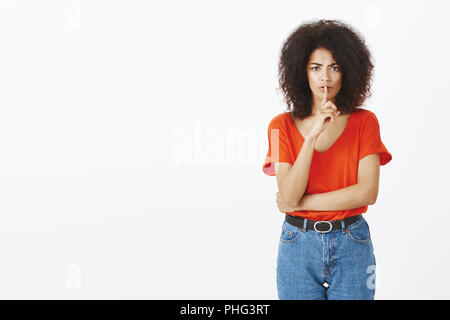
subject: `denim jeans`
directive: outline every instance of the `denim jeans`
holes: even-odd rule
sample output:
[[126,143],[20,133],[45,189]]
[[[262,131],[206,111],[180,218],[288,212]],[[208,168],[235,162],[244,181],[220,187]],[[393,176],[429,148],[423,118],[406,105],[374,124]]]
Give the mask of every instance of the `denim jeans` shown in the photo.
[[313,230],[306,231],[285,221],[283,222],[279,244],[277,262],[277,287],[279,300],[373,300],[375,292],[375,267],[376,263],[371,240],[369,227],[366,220],[362,215],[359,220],[341,230],[333,230],[327,233],[319,233]]

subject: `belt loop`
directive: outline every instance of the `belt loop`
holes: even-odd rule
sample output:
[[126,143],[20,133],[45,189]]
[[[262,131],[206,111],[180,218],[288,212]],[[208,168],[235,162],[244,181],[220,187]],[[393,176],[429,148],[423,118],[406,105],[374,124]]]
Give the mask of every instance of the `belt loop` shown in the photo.
[[346,227],[345,224],[345,219],[342,219],[341,221],[342,233],[345,234],[346,230],[345,232]]
[[307,220],[309,219],[304,218],[303,231],[306,232],[307,230]]

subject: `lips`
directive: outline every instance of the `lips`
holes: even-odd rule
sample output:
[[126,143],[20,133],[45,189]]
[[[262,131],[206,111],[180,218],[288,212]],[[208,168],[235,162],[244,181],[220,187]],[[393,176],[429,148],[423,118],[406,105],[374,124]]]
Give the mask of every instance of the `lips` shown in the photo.
[[[322,89],[325,87],[323,86],[318,87],[321,89]],[[332,87],[327,86],[327,89],[331,89]]]

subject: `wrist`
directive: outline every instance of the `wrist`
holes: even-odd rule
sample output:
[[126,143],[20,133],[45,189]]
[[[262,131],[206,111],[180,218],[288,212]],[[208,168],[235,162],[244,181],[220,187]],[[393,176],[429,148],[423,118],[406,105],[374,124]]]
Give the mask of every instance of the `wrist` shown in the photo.
[[310,135],[306,136],[304,140],[306,141],[304,142],[309,142],[313,144],[315,143],[318,137],[318,135],[312,134],[314,135]]

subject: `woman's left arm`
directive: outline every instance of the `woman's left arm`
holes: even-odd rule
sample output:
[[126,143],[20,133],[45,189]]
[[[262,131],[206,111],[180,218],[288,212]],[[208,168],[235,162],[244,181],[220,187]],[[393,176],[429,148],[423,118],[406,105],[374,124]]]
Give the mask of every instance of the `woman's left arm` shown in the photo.
[[356,184],[340,189],[324,193],[306,194],[301,198],[297,206],[292,208],[286,207],[283,202],[278,196],[277,200],[278,206],[281,212],[289,212],[305,210],[318,211],[323,211],[344,210],[356,208],[374,204],[378,194],[380,163],[378,154],[371,154],[359,160],[358,167],[358,176]]

